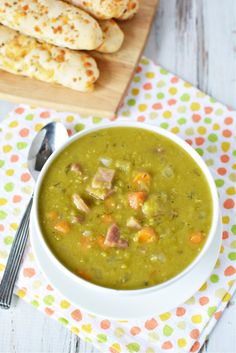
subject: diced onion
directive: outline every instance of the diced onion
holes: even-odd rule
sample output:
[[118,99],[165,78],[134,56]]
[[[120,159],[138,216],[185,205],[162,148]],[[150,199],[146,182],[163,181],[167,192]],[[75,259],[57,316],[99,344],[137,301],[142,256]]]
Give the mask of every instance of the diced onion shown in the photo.
[[102,157],[101,159],[100,157],[100,161],[104,166],[109,167],[111,165],[112,161],[112,159]]
[[85,236],[91,236],[92,234],[92,232],[88,230],[85,230],[82,234]]

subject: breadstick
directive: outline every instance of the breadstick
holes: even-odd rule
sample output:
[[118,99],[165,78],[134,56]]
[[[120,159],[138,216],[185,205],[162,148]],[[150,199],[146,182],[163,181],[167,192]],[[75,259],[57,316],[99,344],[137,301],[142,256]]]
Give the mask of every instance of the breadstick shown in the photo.
[[139,8],[139,0],[129,0],[128,5],[126,9],[123,13],[119,18],[119,20],[127,20],[132,18],[138,12]]
[[26,35],[29,35],[43,41],[62,47],[79,50],[91,50],[97,48],[103,42],[103,34],[96,20],[82,10],[58,0],[0,0],[0,23],[18,31]]
[[99,20],[99,24],[104,34],[104,40],[101,46],[96,49],[98,51],[102,53],[113,53],[118,51],[121,47],[124,40],[124,34],[118,25],[114,20]]
[[127,8],[129,0],[90,0],[86,1],[82,0],[64,0],[67,2],[71,4],[84,10],[89,13],[93,16],[98,19],[108,19],[121,17]]
[[0,69],[16,74],[26,76],[50,83],[57,83],[76,90],[85,92],[93,90],[94,82],[98,79],[99,73],[95,60],[87,54],[73,51],[72,50],[59,48],[50,44],[37,42],[37,40],[31,37],[21,34],[16,31],[1,25],[0,26]]

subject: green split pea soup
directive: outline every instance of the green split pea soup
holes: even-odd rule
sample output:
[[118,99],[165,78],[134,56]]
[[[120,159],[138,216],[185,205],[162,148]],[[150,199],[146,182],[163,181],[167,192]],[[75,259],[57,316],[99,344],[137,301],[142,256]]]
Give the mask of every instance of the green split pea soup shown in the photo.
[[211,226],[212,218],[212,198],[206,178],[197,164],[182,148],[170,140],[156,133],[141,129],[126,127],[114,127],[93,132],[71,143],[51,164],[45,176],[40,190],[39,203],[39,215],[42,232],[51,251],[64,266],[77,275],[92,283],[106,287],[125,290],[146,288],[165,282],[183,271],[197,256],[204,246]]

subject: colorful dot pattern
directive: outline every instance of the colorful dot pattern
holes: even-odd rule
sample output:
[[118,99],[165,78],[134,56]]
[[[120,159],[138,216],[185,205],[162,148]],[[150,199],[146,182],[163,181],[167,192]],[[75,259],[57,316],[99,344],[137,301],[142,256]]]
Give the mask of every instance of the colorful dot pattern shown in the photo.
[[[143,58],[137,70],[123,104],[118,115],[118,119],[130,119],[157,125],[178,135],[192,145],[203,158],[213,174],[220,198],[223,225],[222,244],[219,258],[211,275],[195,295],[171,311],[157,316],[153,307],[153,317],[138,320],[120,321],[110,320],[89,314],[74,306],[54,290],[41,273],[37,266],[30,245],[28,245],[17,283],[16,294],[49,316],[55,319],[85,340],[91,342],[103,352],[122,353],[192,352],[198,352],[205,339],[216,323],[235,289],[236,233],[235,215],[236,191],[236,142],[235,138],[236,124],[236,113],[162,68]],[[30,142],[38,130],[47,123],[53,120],[58,120],[64,122],[70,134],[105,121],[99,117],[83,116],[33,108],[22,105],[17,108],[1,123],[0,132],[0,275],[3,273],[14,235],[33,188],[33,181],[27,169],[26,159]]]

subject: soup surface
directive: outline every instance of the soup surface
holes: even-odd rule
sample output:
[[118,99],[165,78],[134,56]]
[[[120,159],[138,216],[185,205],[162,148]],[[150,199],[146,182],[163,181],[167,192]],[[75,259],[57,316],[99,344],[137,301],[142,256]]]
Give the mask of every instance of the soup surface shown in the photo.
[[51,165],[45,176],[40,190],[39,205],[40,224],[47,243],[54,254],[69,270],[89,281],[102,286],[118,289],[138,289],[152,286],[163,282],[182,272],[194,259],[202,249],[210,229],[212,217],[212,203],[210,191],[204,175],[193,159],[181,148],[169,139],[146,130],[126,127],[122,128],[115,127],[94,132],[75,141],[64,150]]

